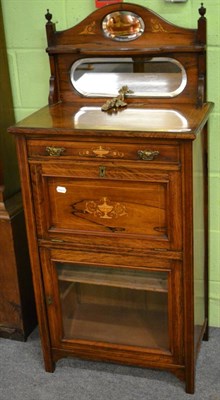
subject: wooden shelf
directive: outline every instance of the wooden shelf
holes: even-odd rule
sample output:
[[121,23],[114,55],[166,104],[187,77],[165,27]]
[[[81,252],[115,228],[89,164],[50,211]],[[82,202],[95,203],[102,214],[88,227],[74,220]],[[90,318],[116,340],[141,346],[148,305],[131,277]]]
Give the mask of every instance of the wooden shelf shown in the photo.
[[66,269],[65,266],[62,270],[58,270],[58,276],[59,280],[67,281],[108,286],[133,289],[136,290],[142,290],[158,292],[168,292],[167,281],[167,275],[163,272],[158,273],[142,271],[125,271],[113,269],[106,268],[82,267],[76,267],[74,266],[70,269],[68,265]]

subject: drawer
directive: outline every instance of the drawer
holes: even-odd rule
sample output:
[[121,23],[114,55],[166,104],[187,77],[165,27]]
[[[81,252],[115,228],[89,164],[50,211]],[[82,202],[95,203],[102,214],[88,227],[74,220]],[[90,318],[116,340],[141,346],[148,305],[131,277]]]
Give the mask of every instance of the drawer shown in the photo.
[[27,146],[28,150],[28,156],[35,159],[38,158],[49,159],[60,158],[58,159],[85,160],[93,159],[102,160],[106,159],[113,160],[133,160],[142,162],[171,163],[179,163],[180,159],[179,143],[162,144],[155,141],[149,141],[138,143],[120,143],[90,142],[51,141],[47,140],[43,141],[33,140],[28,140]]

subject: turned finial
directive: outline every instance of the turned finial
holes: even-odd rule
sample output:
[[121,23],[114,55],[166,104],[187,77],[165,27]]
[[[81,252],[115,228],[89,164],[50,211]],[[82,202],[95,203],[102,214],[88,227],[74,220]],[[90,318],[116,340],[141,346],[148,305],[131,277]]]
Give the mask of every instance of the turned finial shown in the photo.
[[206,9],[203,5],[203,3],[201,3],[201,6],[198,11],[199,11],[199,15],[200,14],[202,18],[204,17],[206,13]]
[[46,18],[48,22],[46,23],[51,23],[52,15],[49,11],[49,9],[47,9],[47,13],[45,14],[45,18]]

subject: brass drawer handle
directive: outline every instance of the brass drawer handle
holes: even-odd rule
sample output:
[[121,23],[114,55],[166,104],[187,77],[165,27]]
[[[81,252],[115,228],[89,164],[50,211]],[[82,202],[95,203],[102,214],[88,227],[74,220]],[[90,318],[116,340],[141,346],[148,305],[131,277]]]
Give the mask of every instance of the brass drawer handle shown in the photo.
[[49,156],[60,156],[64,153],[65,149],[66,148],[61,147],[57,147],[49,146],[47,147],[46,148],[46,152],[47,152]]
[[138,150],[137,155],[138,153],[138,157],[142,160],[150,161],[152,160],[159,155],[159,151],[142,150]]

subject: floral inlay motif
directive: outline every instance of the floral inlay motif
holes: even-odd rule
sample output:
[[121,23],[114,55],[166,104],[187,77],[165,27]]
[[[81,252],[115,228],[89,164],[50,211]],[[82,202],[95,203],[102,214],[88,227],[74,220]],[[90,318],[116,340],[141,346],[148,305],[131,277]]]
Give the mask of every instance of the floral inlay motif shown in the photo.
[[93,22],[86,26],[83,31],[78,34],[82,35],[92,35],[96,34],[96,23],[94,20]]
[[85,156],[90,157],[95,156],[99,158],[114,157],[112,158],[118,157],[122,158],[124,157],[124,153],[112,149],[108,147],[104,147],[100,145],[96,148],[94,148],[90,150],[84,149],[86,150],[81,150],[79,153],[80,156]]
[[155,19],[152,18],[151,20],[152,30],[154,32],[167,32],[166,28],[165,30],[162,24]]
[[104,219],[111,219],[120,217],[127,214],[125,206],[118,202],[113,202],[109,199],[106,197],[104,197],[97,201],[90,201],[86,202],[85,209],[86,213],[92,214],[96,217]]

